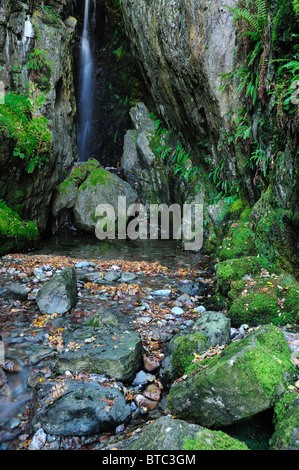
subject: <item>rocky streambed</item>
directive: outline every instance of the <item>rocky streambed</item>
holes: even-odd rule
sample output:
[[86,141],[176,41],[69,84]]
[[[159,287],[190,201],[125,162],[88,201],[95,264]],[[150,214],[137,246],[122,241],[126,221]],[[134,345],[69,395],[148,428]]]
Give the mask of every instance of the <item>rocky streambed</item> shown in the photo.
[[[233,435],[232,426],[250,422],[265,413],[271,413],[271,429],[267,436],[273,448],[286,447],[295,448],[298,443],[298,372],[295,354],[299,349],[299,338],[297,333],[270,324],[252,328],[248,324],[234,329],[225,311],[213,310],[214,272],[207,259],[199,254],[181,252],[174,244],[100,243],[90,239],[63,239],[56,237],[38,253],[6,255],[0,261],[0,326],[5,356],[0,368],[0,449],[123,449],[174,450],[212,448],[248,449],[247,444]],[[278,412],[285,400],[283,416]],[[292,421],[285,419],[288,412],[293,416]]]

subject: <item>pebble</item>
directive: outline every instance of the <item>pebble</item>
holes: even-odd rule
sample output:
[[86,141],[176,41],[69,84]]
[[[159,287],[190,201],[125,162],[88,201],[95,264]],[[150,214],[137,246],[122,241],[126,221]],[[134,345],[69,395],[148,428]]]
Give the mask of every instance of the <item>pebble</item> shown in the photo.
[[184,314],[184,310],[179,307],[173,307],[171,310],[172,313],[177,316],[180,316]]
[[206,310],[207,309],[203,306],[198,306],[200,307],[196,307],[194,310],[195,313],[204,313]]
[[161,290],[154,291],[150,294],[157,296],[169,296],[171,294],[171,290],[164,289],[163,291],[163,289]]

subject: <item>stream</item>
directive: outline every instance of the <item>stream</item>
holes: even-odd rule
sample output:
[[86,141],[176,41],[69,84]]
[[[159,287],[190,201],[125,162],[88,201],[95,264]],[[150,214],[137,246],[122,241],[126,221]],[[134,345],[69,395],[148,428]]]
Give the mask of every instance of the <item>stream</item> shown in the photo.
[[[155,347],[154,356],[161,361],[165,344],[176,333],[195,320],[194,307],[201,304],[203,297],[188,298],[185,304],[176,302],[175,297],[146,300],[152,305],[155,316],[150,320],[143,306],[144,300],[151,291],[158,289],[176,289],[177,282],[191,280],[208,278],[207,284],[212,282],[212,277],[207,272],[208,259],[199,254],[184,252],[173,241],[100,241],[94,237],[68,232],[57,234],[46,240],[38,250],[25,255],[20,254],[3,256],[0,268],[0,281],[2,285],[10,281],[21,282],[28,289],[28,298],[24,300],[0,300],[0,331],[5,347],[5,368],[8,381],[6,394],[0,403],[0,449],[26,448],[30,438],[30,411],[36,378],[45,380],[53,375],[57,344],[50,345],[48,338],[56,334],[58,328],[63,328],[69,323],[88,323],[98,311],[109,309],[122,312],[135,326],[142,338],[144,347],[152,354],[151,347]],[[35,298],[38,289],[61,268],[71,262],[83,261],[107,263],[108,272],[118,268],[130,272],[134,268],[137,273],[136,280],[132,281],[134,286],[140,286],[140,290],[122,294],[118,298],[105,294],[95,294],[88,290],[82,282],[78,281],[78,302],[72,311],[60,317],[54,316],[47,318],[38,311]],[[170,308],[176,305],[182,306],[185,312],[183,316],[177,317],[170,313]],[[83,272],[92,273],[96,268],[90,267],[82,271],[77,270],[78,277]],[[156,337],[151,338],[148,331],[154,326]],[[74,442],[63,444],[73,449]]]

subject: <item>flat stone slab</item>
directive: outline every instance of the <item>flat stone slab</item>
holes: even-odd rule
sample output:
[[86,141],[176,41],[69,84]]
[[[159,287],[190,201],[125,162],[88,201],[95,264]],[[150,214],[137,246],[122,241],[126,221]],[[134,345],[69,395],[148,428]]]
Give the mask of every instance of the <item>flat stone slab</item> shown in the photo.
[[133,380],[142,363],[142,343],[139,334],[128,329],[121,328],[118,326],[111,328],[100,328],[85,326],[78,326],[64,330],[63,335],[63,350],[59,357],[56,365],[58,373],[62,374],[67,371],[74,373],[84,370],[90,373],[96,373],[105,375],[123,382],[129,382]]

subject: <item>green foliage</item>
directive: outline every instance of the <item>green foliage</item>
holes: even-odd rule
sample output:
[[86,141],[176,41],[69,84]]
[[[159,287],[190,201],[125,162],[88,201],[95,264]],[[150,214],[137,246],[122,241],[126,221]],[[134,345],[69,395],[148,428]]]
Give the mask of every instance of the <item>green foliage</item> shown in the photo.
[[172,131],[165,129],[161,120],[157,119],[155,115],[151,113],[150,117],[154,120],[155,128],[155,136],[153,136],[150,142],[150,146],[153,152],[157,157],[160,164],[165,172],[170,170],[174,175],[178,175],[180,179],[185,181],[187,183],[191,183],[195,181],[196,177],[200,172],[200,168],[192,165],[190,155],[186,150],[181,142],[177,138]]
[[0,256],[12,251],[17,251],[24,250],[35,245],[39,238],[39,232],[34,222],[22,220],[18,214],[7,206],[3,200],[0,200],[0,238],[1,242],[0,249]]
[[59,14],[58,15],[58,10],[49,5],[45,5],[43,1],[42,3],[43,4],[39,6],[39,10],[40,10],[43,16],[44,22],[49,24],[50,26],[54,26],[59,27],[61,24],[61,18]]
[[50,155],[52,138],[48,126],[48,120],[43,116],[34,116],[32,106],[28,98],[24,95],[11,93],[5,97],[5,103],[0,108],[0,136],[1,140],[7,139],[12,144],[13,150],[13,156],[19,158],[24,162],[26,171],[31,174],[37,166],[39,169],[43,164],[49,160]]
[[296,18],[297,18],[297,21],[299,21],[299,0],[293,0],[293,6]]
[[41,90],[47,92],[51,90],[51,85],[49,79],[52,74],[51,63],[47,58],[47,55],[45,51],[36,48],[30,55],[26,63],[27,69],[28,69],[31,80],[35,82]]

